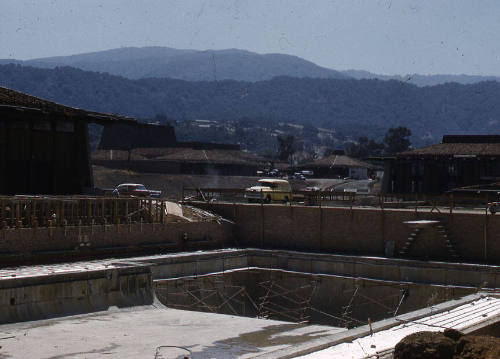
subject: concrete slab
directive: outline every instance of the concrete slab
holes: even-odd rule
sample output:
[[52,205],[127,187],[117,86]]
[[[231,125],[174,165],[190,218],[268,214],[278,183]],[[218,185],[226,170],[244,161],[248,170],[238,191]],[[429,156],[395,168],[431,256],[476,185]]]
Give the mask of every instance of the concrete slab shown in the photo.
[[312,339],[330,335],[346,330],[327,326],[294,324],[277,321],[171,309],[160,306],[149,306],[127,309],[117,309],[92,314],[13,324],[0,325],[0,357],[13,358],[154,358],[157,351],[165,359],[191,353],[188,358],[247,358],[281,348],[286,348]]
[[422,331],[442,331],[447,328],[469,333],[471,328],[476,329],[477,326],[484,322],[498,321],[500,316],[500,299],[492,296],[485,296],[457,307],[421,318],[419,318],[402,320],[396,317],[395,320],[403,324],[396,325],[391,328],[378,331],[370,335],[361,336],[352,341],[350,340],[340,344],[334,345],[329,348],[298,357],[304,359],[349,358],[358,359],[373,357],[381,358],[392,352],[396,344],[402,339],[408,335]]

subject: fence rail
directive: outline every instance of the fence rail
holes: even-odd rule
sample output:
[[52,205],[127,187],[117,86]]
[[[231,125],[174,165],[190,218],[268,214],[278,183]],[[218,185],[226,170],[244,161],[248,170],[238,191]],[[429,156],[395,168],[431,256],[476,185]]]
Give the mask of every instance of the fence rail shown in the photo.
[[[370,199],[370,206],[381,208],[388,207],[410,208],[418,211],[419,208],[429,208],[433,211],[448,211],[452,213],[457,207],[466,208],[480,208],[486,210],[491,202],[500,201],[500,196],[497,192],[465,193],[457,193],[451,192],[442,194],[394,193],[389,194],[383,193],[370,194],[351,191],[342,191],[320,190],[315,191],[307,190],[296,190],[292,192],[292,200],[289,202],[302,202],[307,205],[325,205],[329,202],[334,202],[340,205],[352,206],[361,203],[366,199]],[[236,203],[247,202],[247,198],[244,197],[245,189],[239,188],[183,188],[182,197],[185,200],[195,200],[208,201],[219,200]],[[265,190],[256,202],[265,203]],[[287,194],[291,192],[272,191],[276,194]]]
[[[231,201],[246,201],[245,194],[246,190],[241,188],[183,188],[182,195],[182,199],[196,199],[209,201],[214,199],[221,198]],[[306,201],[311,204],[320,201],[333,200],[350,202],[354,201],[356,194],[355,192],[345,191],[318,191],[296,190],[291,192],[287,191],[272,191],[272,194],[279,194],[283,195],[292,194],[291,201]],[[265,202],[265,196],[271,192],[261,191],[261,201]]]

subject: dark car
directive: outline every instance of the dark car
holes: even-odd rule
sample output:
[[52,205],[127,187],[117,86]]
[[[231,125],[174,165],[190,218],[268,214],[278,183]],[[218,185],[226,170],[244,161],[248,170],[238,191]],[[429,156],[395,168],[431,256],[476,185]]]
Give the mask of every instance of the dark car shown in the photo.
[[149,190],[142,184],[124,183],[126,184],[121,184],[114,189],[112,193],[114,196],[123,197],[161,197],[161,191]]

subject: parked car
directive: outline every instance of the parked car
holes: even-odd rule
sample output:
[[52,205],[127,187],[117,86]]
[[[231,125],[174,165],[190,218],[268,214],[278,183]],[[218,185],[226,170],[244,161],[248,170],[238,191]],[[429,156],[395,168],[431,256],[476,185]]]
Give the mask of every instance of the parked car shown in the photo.
[[321,188],[317,186],[309,186],[307,187],[303,190],[313,192],[317,192],[321,190]]
[[119,197],[154,197],[156,198],[161,196],[161,191],[153,190],[148,190],[143,184],[125,183],[119,185],[113,190],[112,195]]
[[488,203],[487,207],[491,214],[494,214],[499,210],[500,206],[500,202],[492,202]]
[[272,201],[280,201],[287,202],[292,199],[292,190],[290,185],[287,180],[277,179],[260,179],[258,185],[245,189],[244,197],[250,202],[260,201],[264,201],[268,203]]
[[303,174],[299,172],[295,172],[294,174],[289,177],[289,179],[303,181],[307,180],[306,179],[306,178]]
[[271,169],[273,170],[269,171],[269,176],[274,177],[279,177],[280,175],[280,173],[278,169]]

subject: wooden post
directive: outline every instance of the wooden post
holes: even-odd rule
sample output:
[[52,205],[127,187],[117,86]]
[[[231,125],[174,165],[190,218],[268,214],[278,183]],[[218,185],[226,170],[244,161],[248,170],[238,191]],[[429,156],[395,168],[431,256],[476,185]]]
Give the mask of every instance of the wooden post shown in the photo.
[[10,215],[11,219],[10,222],[10,226],[13,227],[15,226],[15,211],[14,204],[11,200],[10,205]]
[[115,223],[118,217],[118,201],[116,200],[114,200],[114,212],[113,217]]
[[51,214],[52,208],[52,200],[48,199],[50,200],[47,200],[47,203],[45,217],[46,217],[45,220],[48,226],[48,221],[51,220],[52,220],[52,212]]
[[33,206],[32,215],[34,219],[32,220],[36,220],[38,219],[37,214],[37,201],[38,203],[37,199],[33,199]]
[[17,222],[21,221],[20,208],[20,204],[18,200],[15,205],[15,210],[16,222]]
[[105,216],[105,199],[103,198],[101,202],[101,213],[103,222],[104,224]]
[[80,202],[77,198],[76,203],[76,219],[78,222],[79,224],[80,220]]
[[264,248],[264,240],[265,226],[264,228],[265,223],[264,208],[263,203],[261,203],[261,248]]
[[163,200],[161,200],[160,217],[162,225],[165,221],[165,201]]
[[56,213],[56,221],[55,225],[58,226],[61,222],[62,224],[60,217],[60,208],[63,203],[62,201],[58,201],[56,204],[55,211],[56,209],[55,215]]
[[36,218],[33,222],[33,228],[34,234],[34,238],[37,238],[38,232],[38,221]]
[[486,207],[485,216],[485,220],[483,230],[484,248],[484,260],[486,263],[488,259],[487,250],[488,232],[488,220],[487,205]]
[[5,201],[3,198],[0,203],[0,221],[4,222],[3,221],[5,220]]
[[382,252],[385,257],[385,226],[385,212],[384,207],[382,207],[380,212],[381,214],[381,234],[382,248]]
[[26,218],[26,224],[29,226],[27,227],[31,227],[32,223],[31,222],[32,215],[31,217],[32,203],[32,201],[29,201],[29,200],[25,203],[25,207],[26,209],[24,214],[25,220]]
[[92,216],[92,203],[91,199],[89,199],[86,201],[87,205],[87,224],[89,225],[91,224]]
[[60,223],[63,224],[64,224],[66,220],[65,217],[65,205],[66,205],[65,201],[62,201],[61,204],[61,208],[60,217],[61,215]]
[[82,222],[80,219],[78,222],[78,238],[81,242],[82,234]]
[[323,246],[323,210],[321,206],[319,208],[319,245],[319,249],[321,250]]
[[52,220],[48,220],[48,224],[49,234],[50,239],[53,239],[53,225],[52,227],[53,222]]

